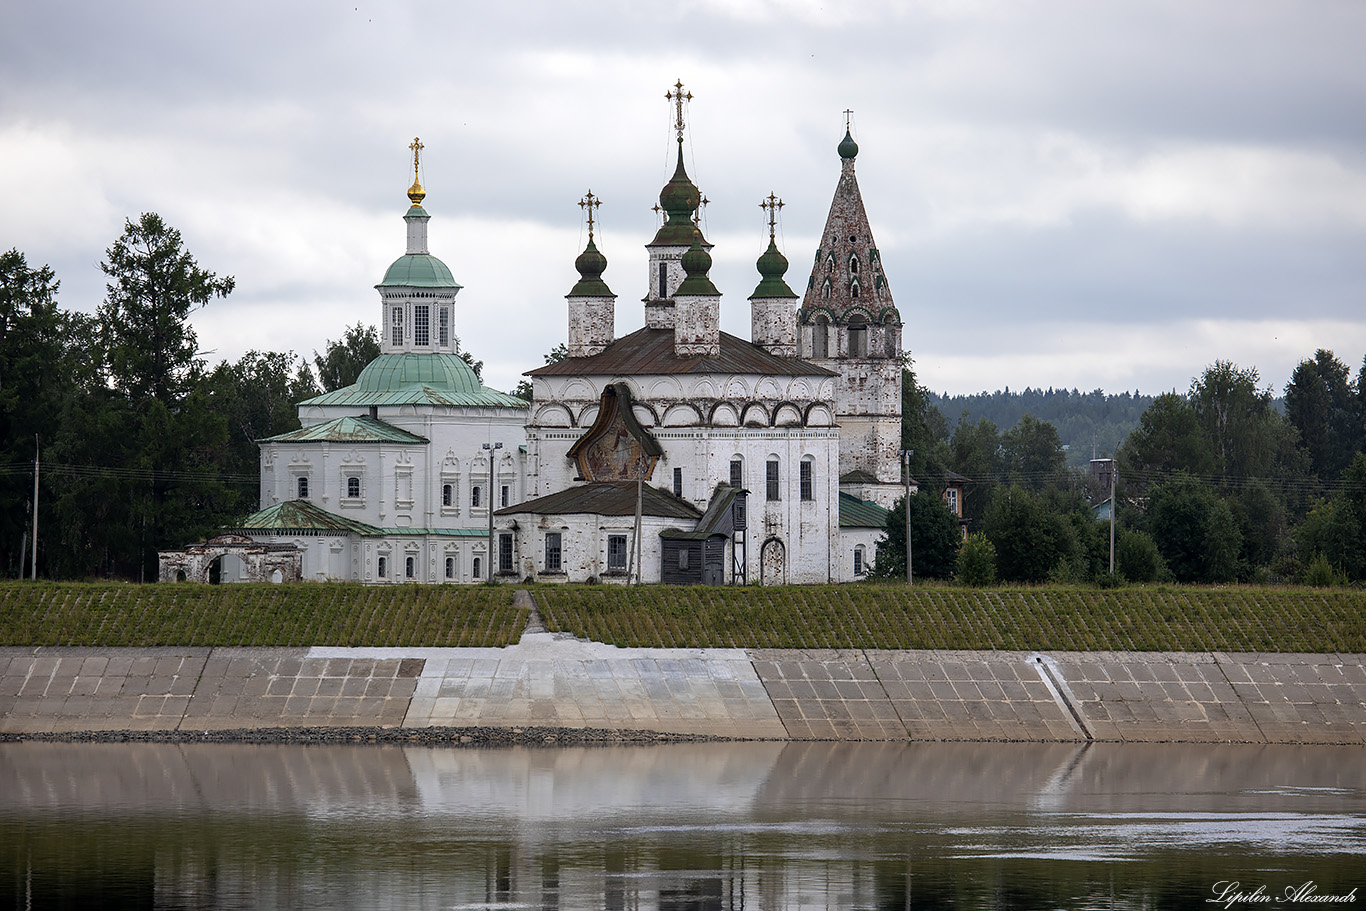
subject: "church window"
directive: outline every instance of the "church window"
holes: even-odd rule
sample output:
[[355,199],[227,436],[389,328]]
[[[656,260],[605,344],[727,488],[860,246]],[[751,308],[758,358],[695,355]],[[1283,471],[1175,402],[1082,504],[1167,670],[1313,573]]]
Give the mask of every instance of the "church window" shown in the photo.
[[780,483],[779,463],[775,457],[767,461],[766,468],[766,499],[770,501],[776,501],[781,499],[779,483]]
[[822,284],[821,291],[822,299],[828,299],[831,297],[832,289],[832,283],[828,274]]
[[848,329],[848,352],[850,357],[862,357],[867,356],[867,327],[866,322],[862,316],[856,314],[850,318]]
[[442,507],[449,507],[453,505],[453,484],[444,484],[442,488]]
[[479,507],[481,504],[481,494],[482,488],[479,486],[474,486],[471,490],[470,506],[475,507]]
[[682,497],[683,485],[682,467],[677,467],[673,469],[673,492],[676,497]]
[[857,254],[850,255],[849,266],[850,275],[857,275],[859,272],[859,260]]
[[627,537],[623,535],[608,535],[608,558],[607,563],[609,572],[625,572],[627,568]]
[[481,578],[482,568],[482,561],[480,557],[477,556],[472,559],[472,578],[477,579]]
[[667,278],[667,264],[661,261],[658,265],[658,297],[662,299],[668,297]]
[[361,497],[361,484],[359,476],[351,476],[347,478],[347,497],[353,499]]
[[443,307],[439,309],[439,318],[438,323],[439,327],[438,342],[439,346],[444,347],[448,347],[450,343],[450,312],[449,308]]
[[412,580],[415,576],[415,558],[411,556],[408,556],[405,561],[405,577]]
[[385,578],[387,573],[387,558],[382,556],[378,558],[377,567],[377,574],[378,578]]
[[729,485],[734,488],[739,488],[743,486],[743,461],[739,458],[735,458],[731,460],[729,468]]
[[812,358],[824,359],[828,357],[828,323],[823,319],[818,319],[814,325],[812,333]]
[[299,499],[307,499],[309,496],[309,482],[307,476],[302,476],[298,478],[297,487],[297,495]]
[[498,551],[499,573],[511,573],[513,570],[513,547],[512,534],[504,533],[498,536],[498,543],[499,547]]
[[427,347],[430,343],[430,308],[426,305],[416,305],[414,309],[414,345]]
[[510,491],[510,487],[507,485],[501,485],[500,506],[505,507],[509,506]]
[[391,307],[391,344],[395,346],[399,346],[403,344],[403,307]]
[[859,576],[864,575],[866,571],[865,562],[865,551],[864,546],[860,545],[855,547],[854,552],[854,562],[853,571],[855,576]]
[[547,532],[545,540],[545,572],[562,572],[562,538],[560,532]]
[[860,295],[860,284],[856,279],[850,283],[850,293],[852,298],[858,298]]
[[445,557],[445,572],[444,574],[446,579],[453,579],[455,576],[455,561],[454,557]]
[[804,459],[800,464],[800,498],[804,501],[810,501],[814,500],[814,488],[813,475],[814,461],[809,457]]
[[832,252],[827,258],[826,263],[826,273],[833,273],[835,262],[835,258]]

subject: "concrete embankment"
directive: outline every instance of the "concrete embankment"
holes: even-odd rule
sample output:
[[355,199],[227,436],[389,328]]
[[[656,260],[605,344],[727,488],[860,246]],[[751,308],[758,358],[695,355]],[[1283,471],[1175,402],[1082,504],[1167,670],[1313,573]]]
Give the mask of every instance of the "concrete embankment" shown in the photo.
[[630,649],[529,630],[516,645],[499,649],[0,648],[0,734],[12,736],[70,734],[99,731],[163,732],[296,731],[311,729],[389,729],[429,735],[446,728],[644,732],[736,738],[789,739],[1329,743],[1366,744],[1366,655],[1298,654],[700,649]]

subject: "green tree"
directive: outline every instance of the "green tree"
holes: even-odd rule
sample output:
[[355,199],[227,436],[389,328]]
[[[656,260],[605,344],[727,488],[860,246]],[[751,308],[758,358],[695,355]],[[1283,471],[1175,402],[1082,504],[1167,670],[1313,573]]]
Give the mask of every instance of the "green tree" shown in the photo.
[[1177,581],[1211,583],[1235,581],[1237,575],[1241,536],[1232,510],[1209,483],[1187,475],[1180,475],[1155,487],[1151,494],[1149,529],[1164,560]]
[[917,382],[911,360],[907,357],[902,373],[902,401],[901,448],[912,452],[910,463],[910,473],[917,481],[934,486],[942,485],[949,460],[947,441],[949,437],[947,424],[941,412],[929,402],[929,392]]
[[997,556],[995,546],[981,533],[972,533],[964,540],[958,554],[956,580],[965,586],[984,587],[994,584],[996,577],[996,564]]
[[1020,483],[1032,489],[1038,490],[1060,479],[1065,469],[1066,459],[1056,427],[1029,414],[1025,414],[1016,425],[1000,437],[1000,455],[1002,468],[1012,483]]
[[983,532],[996,548],[998,577],[1006,582],[1044,582],[1058,564],[1072,560],[1080,551],[1074,529],[1067,517],[1051,510],[1041,497],[1018,485],[997,488],[992,494],[983,519]]
[[[909,496],[913,578],[947,579],[952,577],[956,566],[957,552],[961,539],[957,518],[938,495],[925,490]],[[903,496],[894,505],[888,516],[885,536],[879,540],[873,574],[881,578],[906,579],[906,511],[908,498]]]
[[1126,439],[1118,455],[1123,477],[1140,489],[1145,489],[1162,476],[1180,470],[1198,474],[1212,474],[1215,464],[1210,442],[1203,432],[1194,410],[1184,398],[1174,393],[1167,393],[1158,397],[1139,419],[1139,425]]
[[340,340],[328,340],[323,353],[314,352],[314,362],[323,392],[330,392],[353,385],[363,369],[380,355],[380,346],[378,332],[374,326],[366,326],[358,322],[355,326],[347,328]]
[[1287,450],[1294,451],[1293,436],[1283,418],[1273,409],[1271,390],[1258,388],[1259,376],[1255,368],[1239,368],[1228,362],[1216,361],[1191,385],[1190,400],[1196,419],[1210,444],[1215,462],[1215,474],[1240,478],[1267,477],[1275,465],[1286,460]]
[[[545,364],[556,363],[568,357],[567,344],[562,343],[555,346],[547,353],[543,357]],[[533,400],[533,383],[528,379],[523,379],[511,393],[529,402]]]
[[226,297],[233,289],[236,281],[230,276],[221,279],[200,268],[182,242],[180,233],[154,213],[144,213],[137,222],[126,220],[124,232],[107,251],[101,267],[107,277],[106,296],[98,314],[110,385],[136,404],[151,399],[170,405],[185,395],[200,364],[195,334],[187,319],[192,310],[204,306],[215,297]]
[[1333,566],[1353,582],[1366,579],[1366,454],[1357,453],[1351,464],[1340,476],[1338,492],[1329,500],[1320,500],[1293,534],[1302,566],[1308,567],[1320,554]]
[[1313,358],[1301,362],[1295,369],[1285,391],[1285,415],[1298,432],[1301,444],[1307,452],[1310,470],[1319,478],[1336,478],[1349,464],[1353,456],[1362,446],[1364,416],[1350,379],[1350,369],[1327,350],[1318,348]]
[[1167,575],[1168,571],[1155,542],[1147,533],[1131,529],[1119,528],[1116,534],[1116,571],[1129,581],[1139,583],[1149,583],[1158,581]]

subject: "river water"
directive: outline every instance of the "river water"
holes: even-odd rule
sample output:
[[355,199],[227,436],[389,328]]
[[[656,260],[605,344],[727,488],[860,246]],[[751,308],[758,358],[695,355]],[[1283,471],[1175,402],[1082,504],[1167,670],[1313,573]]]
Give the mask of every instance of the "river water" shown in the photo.
[[423,747],[0,743],[0,908],[575,909],[1035,909],[1324,907],[1308,898],[1356,899],[1328,907],[1366,907],[1366,752],[1357,747],[1194,745],[907,743],[737,743],[499,749]]

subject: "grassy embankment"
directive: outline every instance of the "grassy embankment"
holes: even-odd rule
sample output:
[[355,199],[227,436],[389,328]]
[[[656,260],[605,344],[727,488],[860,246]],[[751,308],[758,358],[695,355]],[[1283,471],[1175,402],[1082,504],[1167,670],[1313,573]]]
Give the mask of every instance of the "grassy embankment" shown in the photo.
[[[745,588],[570,586],[532,586],[549,629],[622,646],[715,647],[1328,652],[1366,653],[1366,591],[1337,589],[1155,587],[1106,590],[1061,587],[974,589],[932,586],[856,585],[823,587]],[[437,587],[324,584],[228,586],[0,583],[0,645],[51,646],[501,646],[517,640],[528,616],[512,607],[513,586]]]

